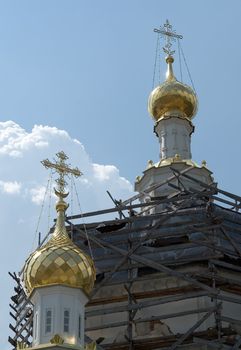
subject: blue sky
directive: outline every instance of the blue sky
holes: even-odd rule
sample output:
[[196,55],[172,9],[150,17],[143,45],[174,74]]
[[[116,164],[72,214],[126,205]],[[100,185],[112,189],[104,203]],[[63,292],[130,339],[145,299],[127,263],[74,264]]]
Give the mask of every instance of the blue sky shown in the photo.
[[[240,195],[241,107],[240,89],[241,73],[240,19],[241,5],[239,0],[226,1],[222,0],[205,1],[177,0],[170,1],[158,0],[104,0],[98,1],[66,0],[16,1],[0,1],[0,122],[12,120],[15,124],[4,124],[5,136],[1,143],[5,153],[0,153],[0,184],[2,188],[0,207],[3,214],[1,221],[2,235],[1,244],[5,245],[5,231],[9,234],[7,249],[13,250],[14,254],[4,255],[5,261],[1,261],[1,275],[4,282],[0,320],[1,330],[0,345],[7,349],[6,339],[8,335],[7,303],[12,288],[6,275],[8,269],[18,269],[32,246],[37,214],[40,209],[33,197],[33,190],[42,186],[45,179],[44,171],[39,172],[39,159],[49,156],[64,144],[68,153],[85,169],[88,175],[82,195],[83,208],[93,209],[112,204],[102,199],[110,178],[113,192],[119,185],[121,190],[116,190],[116,196],[126,196],[131,193],[130,183],[144,170],[149,159],[158,160],[159,149],[157,140],[153,133],[153,123],[147,112],[147,99],[152,87],[152,82],[156,42],[156,36],[153,32],[153,28],[163,24],[167,18],[184,38],[182,44],[199,99],[199,110],[194,122],[196,129],[192,139],[193,160],[200,162],[205,159],[220,187]],[[6,153],[21,148],[21,158],[15,158]],[[44,150],[38,145],[33,145],[36,139],[49,144]],[[180,79],[178,57],[174,66],[176,76]],[[6,182],[11,182],[16,193],[6,190]],[[162,60],[160,79],[164,79],[165,65]],[[97,197],[93,201],[89,200],[88,191]],[[21,236],[21,245],[13,246]],[[32,131],[35,124],[43,125],[43,129],[38,127]],[[63,134],[57,130],[65,130],[69,135]],[[78,140],[85,147],[75,143],[74,139]],[[184,80],[189,84],[187,73]],[[26,171],[22,170],[21,159]],[[17,140],[13,146],[11,140]]]
[[[232,114],[234,122],[228,125],[229,135],[232,129],[232,149],[236,148],[238,113],[240,109],[239,89],[234,86],[240,79],[239,63],[240,59],[240,1],[171,1],[94,1],[11,1],[0,2],[0,81],[0,116],[2,120],[13,119],[29,131],[35,123],[55,126],[68,130],[71,135],[81,140],[94,160],[117,165],[123,174],[133,181],[136,175],[141,172],[147,159],[158,157],[158,142],[152,134],[153,124],[147,113],[146,105],[152,82],[156,37],[152,29],[163,23],[167,17],[178,32],[182,33],[184,38],[182,43],[199,97],[200,107],[195,123],[197,132],[194,137],[193,148],[194,157],[198,160],[206,157],[214,172],[218,166],[218,161],[209,157],[215,133],[216,149],[221,159],[225,153],[224,130],[227,130],[226,120],[230,121]],[[202,145],[202,150],[196,150],[196,145],[206,137],[206,141]]]

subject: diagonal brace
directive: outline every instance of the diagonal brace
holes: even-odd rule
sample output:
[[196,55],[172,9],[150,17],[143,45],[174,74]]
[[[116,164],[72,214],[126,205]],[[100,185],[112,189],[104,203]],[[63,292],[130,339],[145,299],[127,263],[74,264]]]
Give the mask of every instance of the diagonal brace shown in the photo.
[[174,350],[175,349],[180,345],[182,344],[184,340],[190,336],[203,322],[210,317],[213,312],[216,311],[216,310],[218,306],[219,308],[221,304],[220,302],[217,306],[217,307],[214,307],[207,313],[197,322],[184,334],[170,347],[170,350]]

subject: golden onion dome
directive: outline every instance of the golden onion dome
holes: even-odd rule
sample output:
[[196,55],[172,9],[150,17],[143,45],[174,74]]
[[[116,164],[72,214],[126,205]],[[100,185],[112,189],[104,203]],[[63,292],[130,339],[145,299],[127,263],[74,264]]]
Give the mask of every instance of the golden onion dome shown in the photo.
[[162,84],[155,88],[151,93],[149,97],[148,106],[148,110],[152,117],[157,121],[161,119],[169,116],[176,115],[183,118],[187,118],[191,120],[197,112],[198,102],[197,97],[195,93],[192,88],[187,85],[180,82],[176,79],[173,73],[172,64],[174,61],[173,57],[169,55],[166,60],[168,67],[166,81]]
[[58,214],[55,229],[51,238],[47,243],[36,250],[30,255],[25,264],[23,273],[23,277],[26,290],[30,294],[35,288],[40,287],[54,285],[63,285],[82,289],[88,294],[90,293],[93,287],[96,275],[94,264],[91,258],[75,245],[68,236],[65,225],[65,211],[68,206],[64,200],[60,198],[56,205],[56,207]]

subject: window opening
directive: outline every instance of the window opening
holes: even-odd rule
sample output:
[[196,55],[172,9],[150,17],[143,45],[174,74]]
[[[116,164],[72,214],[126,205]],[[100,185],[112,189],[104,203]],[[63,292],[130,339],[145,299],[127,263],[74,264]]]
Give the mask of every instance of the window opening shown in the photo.
[[67,309],[65,309],[64,312],[64,332],[68,333],[69,331],[69,325],[70,315],[70,311]]
[[47,309],[46,311],[45,326],[45,334],[50,333],[51,333],[52,329],[52,311],[51,309]]
[[78,323],[78,336],[80,340],[81,338],[81,317],[79,314]]

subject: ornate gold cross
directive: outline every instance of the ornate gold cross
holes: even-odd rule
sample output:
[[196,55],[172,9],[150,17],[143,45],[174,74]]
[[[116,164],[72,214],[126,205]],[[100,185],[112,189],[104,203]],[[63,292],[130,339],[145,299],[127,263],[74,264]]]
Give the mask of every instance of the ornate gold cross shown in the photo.
[[58,159],[53,162],[49,161],[48,159],[41,161],[45,168],[49,169],[53,169],[59,174],[59,178],[56,181],[56,182],[58,186],[56,193],[58,195],[62,197],[66,197],[65,191],[65,187],[67,184],[66,180],[65,182],[65,177],[70,175],[70,174],[75,176],[76,178],[81,176],[82,175],[83,175],[81,171],[76,167],[77,168],[71,168],[69,164],[66,163],[66,160],[69,159],[67,155],[62,151],[56,154],[57,158]]
[[174,41],[177,39],[182,39],[183,37],[182,35],[178,35],[172,28],[172,26],[167,19],[166,22],[163,26],[164,27],[160,27],[160,29],[154,29],[154,32],[156,32],[160,34],[165,37],[166,41],[166,43],[164,47],[163,46],[163,51],[169,56],[173,55],[175,52],[175,50],[172,51],[171,49],[172,45],[172,41]]

